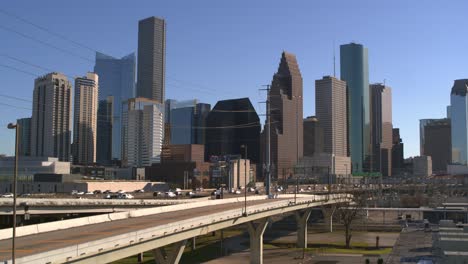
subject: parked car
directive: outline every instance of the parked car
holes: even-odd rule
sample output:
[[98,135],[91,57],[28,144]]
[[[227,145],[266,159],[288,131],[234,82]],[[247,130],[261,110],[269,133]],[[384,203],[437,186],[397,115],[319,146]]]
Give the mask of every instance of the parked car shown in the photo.
[[3,198],[13,198],[13,194],[11,193],[6,193],[0,196]]
[[235,193],[236,194],[241,194],[241,191],[240,190],[236,190]]
[[169,191],[167,193],[166,191],[166,196],[170,198],[173,198],[177,196],[177,194],[173,192]]
[[79,192],[76,190],[72,190],[71,193],[71,195],[75,195]]
[[119,194],[117,198],[120,199],[133,199],[134,197],[133,195],[126,193],[123,193]]
[[107,190],[102,193],[107,194],[111,193],[111,191],[109,190]]
[[96,190],[92,193],[96,194],[100,194],[103,192],[100,190]]
[[83,195],[86,193],[82,191],[80,191],[75,194],[77,195]]
[[153,191],[153,196],[156,197],[161,196],[163,193],[159,191],[155,191],[154,193]]
[[142,189],[138,189],[140,190],[136,190],[133,192],[138,193],[142,193],[146,192]]
[[32,195],[29,193],[24,193],[19,196],[23,197],[29,197]]
[[88,191],[90,192],[86,192],[85,195],[93,195],[95,193]]

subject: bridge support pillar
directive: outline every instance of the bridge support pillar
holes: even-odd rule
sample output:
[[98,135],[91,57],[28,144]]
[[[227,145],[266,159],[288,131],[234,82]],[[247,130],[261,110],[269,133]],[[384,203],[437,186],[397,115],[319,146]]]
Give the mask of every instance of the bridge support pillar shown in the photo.
[[268,223],[268,218],[262,218],[264,219],[260,219],[259,223],[256,224],[252,222],[246,222],[250,238],[250,263],[253,264],[263,264],[263,235]]
[[144,252],[140,253],[137,255],[137,259],[138,263],[143,263],[144,259],[144,253],[142,253]]
[[295,211],[295,216],[297,224],[297,244],[298,248],[307,248],[308,241],[307,234],[308,230],[307,225],[312,209],[307,209],[303,211]]
[[331,205],[331,207],[322,207],[322,211],[324,219],[325,225],[326,223],[329,227],[329,232],[333,232],[333,216],[337,206]]
[[179,263],[181,257],[184,251],[186,244],[187,240],[183,240],[173,244],[173,249],[169,252],[168,252],[163,248],[157,248],[153,250],[153,254],[155,259],[155,263],[160,264],[175,264]]

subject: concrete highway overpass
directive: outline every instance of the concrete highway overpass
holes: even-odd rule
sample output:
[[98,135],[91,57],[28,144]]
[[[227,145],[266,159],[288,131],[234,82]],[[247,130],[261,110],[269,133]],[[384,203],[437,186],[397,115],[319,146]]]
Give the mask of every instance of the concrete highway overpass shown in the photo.
[[[157,263],[178,263],[188,239],[226,228],[246,223],[250,235],[251,263],[263,263],[263,234],[268,223],[268,217],[294,212],[296,217],[298,228],[297,243],[299,247],[307,247],[307,222],[312,208],[329,204],[349,202],[352,197],[347,194],[334,194],[330,195],[298,195],[296,200],[293,195],[282,195],[272,200],[264,196],[250,197],[247,206],[247,214],[245,214],[243,198],[235,198],[220,200],[208,200],[199,202],[145,209],[80,218],[42,224],[21,227],[17,229],[16,250],[16,263],[51,263],[107,263],[147,251],[153,251]],[[0,263],[12,263],[11,256],[11,229],[2,229],[0,233]],[[174,249],[165,255],[164,247],[172,244]]]

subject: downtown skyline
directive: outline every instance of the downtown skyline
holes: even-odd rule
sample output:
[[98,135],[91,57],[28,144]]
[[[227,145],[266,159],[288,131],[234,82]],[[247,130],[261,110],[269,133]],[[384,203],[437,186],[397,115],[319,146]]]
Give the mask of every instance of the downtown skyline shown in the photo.
[[[277,64],[277,54],[283,50],[295,53],[304,79],[304,117],[315,114],[314,96],[315,90],[314,81],[325,75],[333,75],[333,45],[339,58],[339,45],[354,41],[367,47],[369,51],[369,82],[385,82],[393,88],[393,127],[398,127],[405,143],[405,156],[419,155],[419,140],[418,119],[445,117],[445,107],[451,99],[448,95],[454,79],[466,78],[463,67],[457,67],[459,58],[449,57],[439,58],[447,52],[433,37],[430,43],[420,49],[432,48],[433,64],[420,59],[423,54],[413,46],[419,40],[423,40],[427,32],[417,30],[420,22],[408,23],[404,26],[413,28],[415,37],[406,39],[404,35],[396,38],[398,25],[379,24],[388,30],[379,41],[369,37],[369,33],[378,33],[377,28],[364,27],[361,32],[357,28],[349,33],[341,32],[327,20],[323,25],[333,31],[328,35],[319,31],[320,23],[302,13],[296,18],[284,25],[277,23],[266,24],[244,16],[234,7],[231,17],[221,17],[229,7],[218,8],[220,12],[213,14],[213,24],[202,18],[178,14],[166,4],[160,9],[145,2],[140,8],[129,12],[129,16],[122,19],[117,18],[119,12],[117,8],[110,19],[113,24],[103,23],[104,19],[91,12],[90,17],[94,23],[101,23],[93,29],[86,28],[90,25],[70,21],[61,26],[50,20],[35,16],[12,5],[3,8],[8,12],[17,15],[78,42],[117,57],[136,51],[137,43],[137,21],[151,15],[165,18],[167,23],[167,72],[166,97],[180,100],[197,98],[204,102],[213,104],[219,100],[248,96],[259,114],[265,112],[263,105],[256,102],[265,100],[265,95],[256,91],[264,84],[269,83]],[[92,52],[80,47],[76,48],[69,42],[54,38],[47,34],[2,13],[0,18],[4,26],[54,44],[67,50],[71,50],[93,60],[90,62],[23,38],[4,29],[0,33],[9,40],[4,49],[11,56],[74,76],[79,76],[92,69],[94,62]],[[32,103],[2,97],[3,103],[15,106],[0,105],[2,127],[0,131],[0,153],[11,154],[13,149],[11,143],[13,135],[3,127],[17,118],[30,117],[30,110],[20,108],[31,108]],[[3,67],[0,71],[6,82],[5,87],[15,87],[14,92],[1,87],[0,93],[30,101],[35,77]],[[105,32],[106,28],[125,28],[116,37],[113,33],[107,41],[96,35],[97,42],[80,37],[80,31],[93,30]],[[226,32],[221,31],[222,26],[230,25],[229,32],[241,31],[255,21],[253,28],[248,30],[249,38],[233,42]],[[2,63],[40,76],[48,72],[2,57]],[[275,25],[283,32],[286,40],[269,41],[277,30],[270,30]],[[328,9],[327,5],[305,5],[312,14],[318,15],[319,9]],[[409,7],[398,12],[408,15],[414,6],[398,3],[390,6],[398,11],[398,6]],[[228,23],[234,18],[245,18],[242,24],[236,25]],[[284,13],[289,14],[299,10],[300,5],[296,4]],[[354,13],[352,23],[356,28],[362,23]],[[274,16],[281,20],[280,10],[272,6]],[[307,35],[314,33],[322,39],[318,42]],[[289,23],[297,24],[297,29],[287,30]],[[366,12],[378,10],[375,5],[370,5]],[[247,13],[260,13],[260,9],[255,7]],[[403,15],[401,23],[413,21]],[[45,53],[50,59],[38,59],[42,54],[37,53]],[[146,12],[143,7],[147,4],[154,7]],[[446,68],[444,72],[437,72],[435,67]],[[191,32],[197,27],[204,26],[201,31]],[[446,48],[451,44],[447,36]],[[464,52],[459,50],[459,56],[463,58]],[[336,68],[339,77],[339,59]],[[190,18],[194,19],[193,25],[189,24]],[[193,42],[183,42],[191,37]],[[24,52],[27,46],[32,51]],[[296,41],[286,41],[291,37]],[[419,70],[412,64],[417,63]],[[297,40],[304,39],[305,44]],[[406,44],[406,49],[399,45]]]

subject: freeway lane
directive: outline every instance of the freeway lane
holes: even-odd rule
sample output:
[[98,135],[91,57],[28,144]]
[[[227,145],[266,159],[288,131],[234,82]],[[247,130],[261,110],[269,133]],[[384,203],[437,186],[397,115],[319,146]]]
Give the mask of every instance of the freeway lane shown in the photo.
[[[163,213],[114,221],[50,232],[16,238],[16,258],[48,251],[55,249],[92,241],[121,234],[166,224],[174,222],[211,214],[215,214],[220,211],[241,208],[245,205],[243,202],[224,204]],[[0,261],[4,261],[11,258],[11,238],[4,240],[0,240]],[[248,205],[255,205],[269,203],[273,200],[264,200],[248,201]],[[284,199],[274,199],[273,201],[286,200]]]

